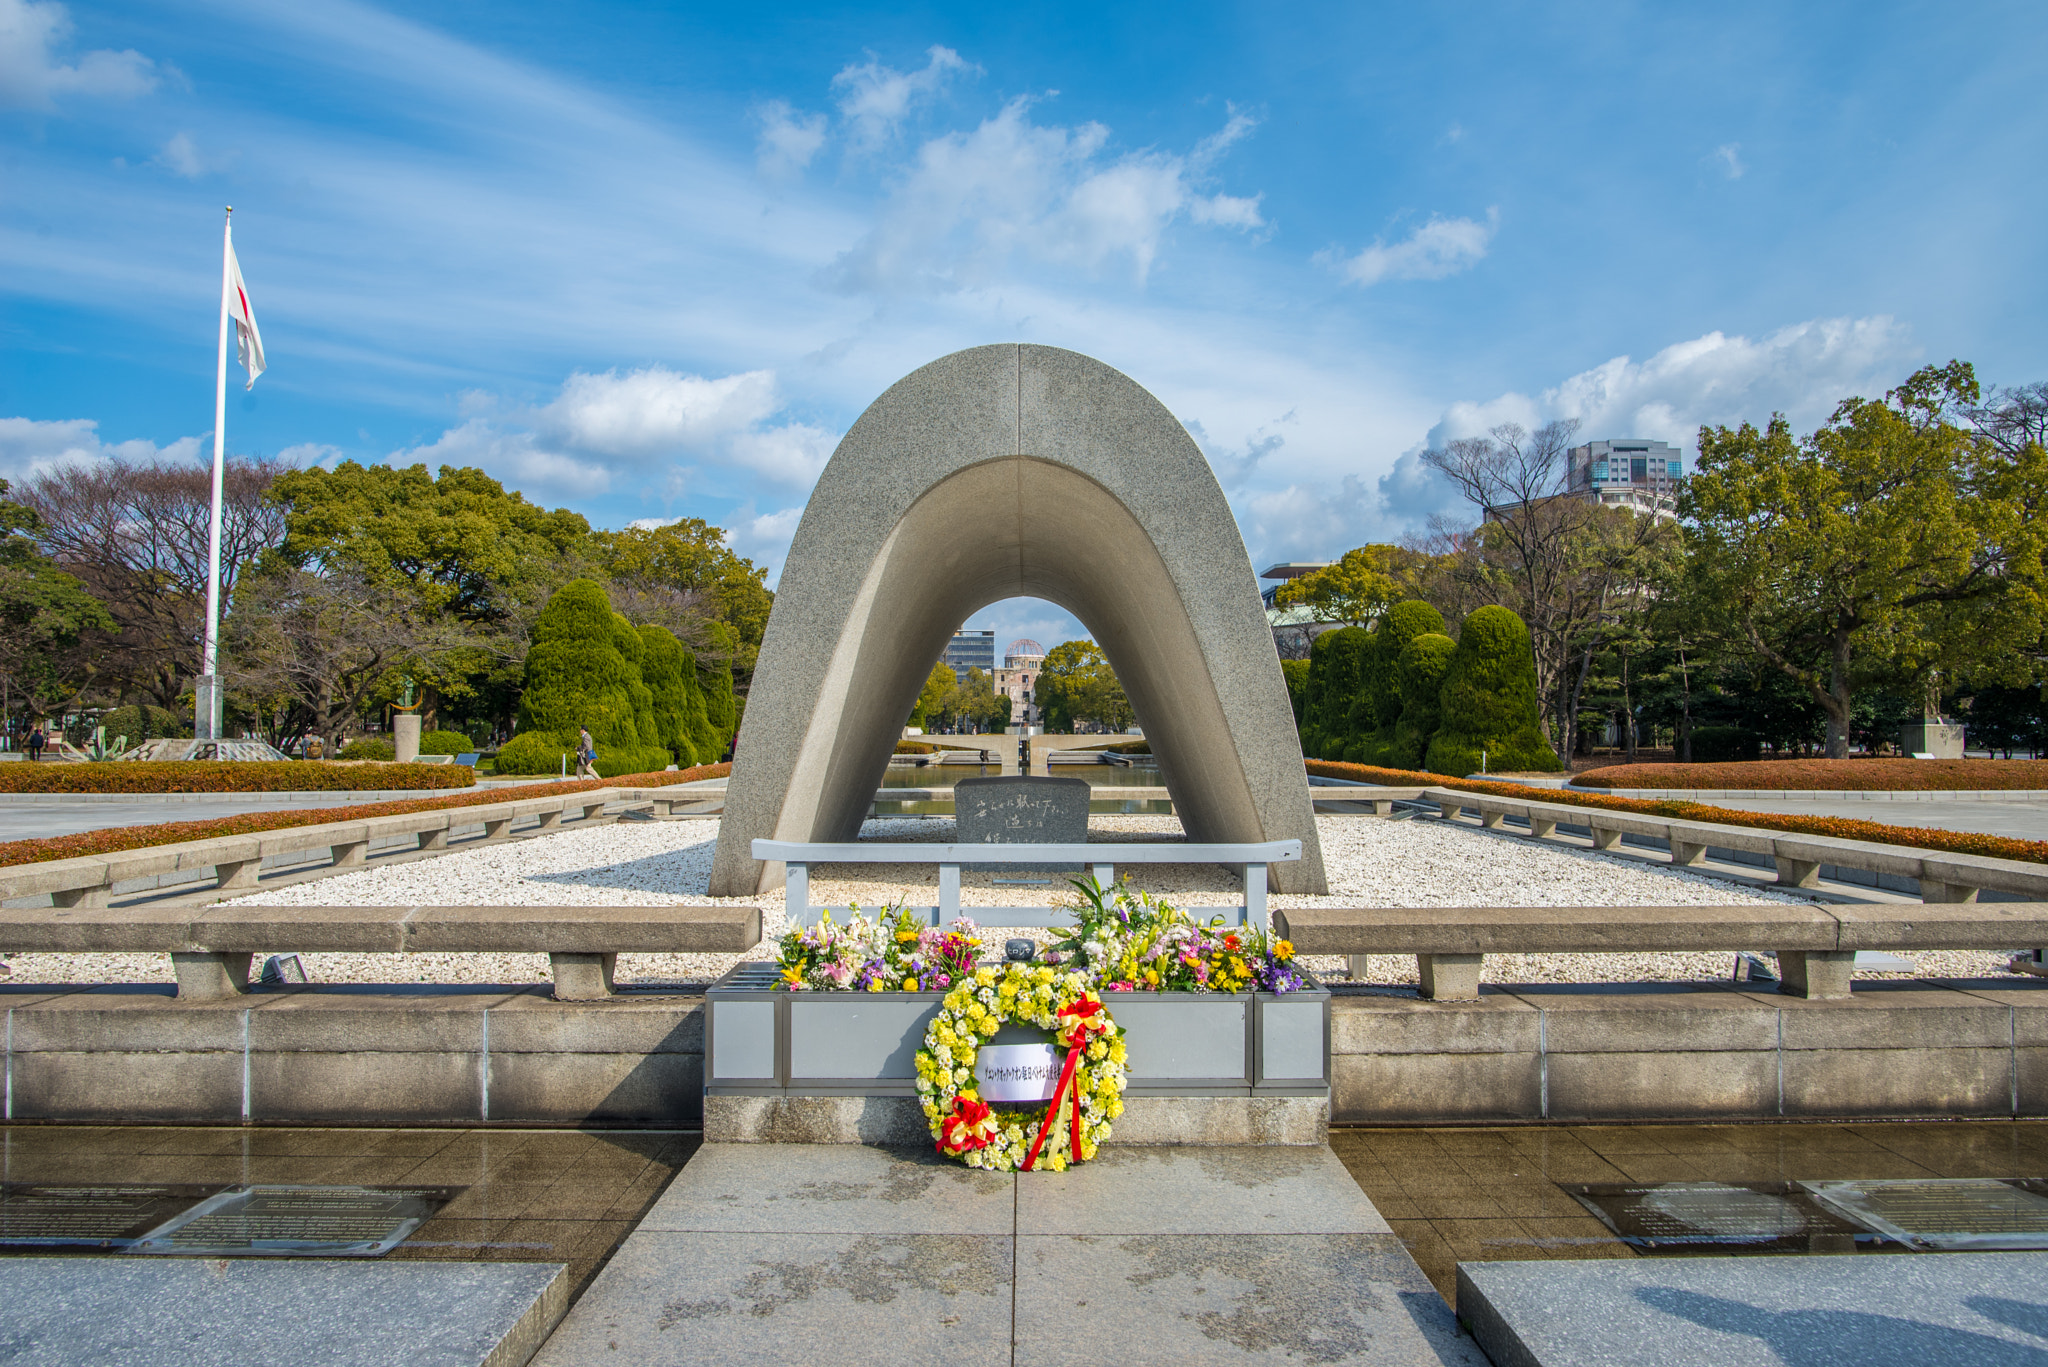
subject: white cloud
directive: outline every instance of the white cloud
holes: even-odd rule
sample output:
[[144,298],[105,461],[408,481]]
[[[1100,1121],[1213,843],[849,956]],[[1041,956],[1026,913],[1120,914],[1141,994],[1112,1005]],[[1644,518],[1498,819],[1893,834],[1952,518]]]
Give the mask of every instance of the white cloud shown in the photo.
[[628,372],[572,373],[557,399],[538,411],[535,421],[544,434],[593,455],[631,460],[695,450],[744,430],[773,414],[777,406],[773,372],[754,371],[713,379],[683,374],[658,365]]
[[47,111],[55,107],[56,97],[70,94],[124,98],[145,94],[159,84],[156,64],[135,51],[94,50],[81,54],[70,66],[59,63],[52,50],[69,37],[73,27],[66,7],[59,3],[33,3],[29,0],[0,0],[0,105]]
[[1888,316],[1812,320],[1785,327],[1758,339],[1715,332],[1665,348],[1641,363],[1619,356],[1531,396],[1511,392],[1487,401],[1453,404],[1429,434],[1429,444],[1481,433],[1505,421],[1533,428],[1555,418],[1578,417],[1584,440],[1650,436],[1691,450],[1701,425],[1762,423],[1774,412],[1785,412],[1797,428],[1809,429],[1824,420],[1840,399],[1859,393],[1875,395],[1897,384],[1913,366],[1917,353],[1907,329]]
[[1319,259],[1336,266],[1348,281],[1367,287],[1387,279],[1437,280],[1460,272],[1483,259],[1499,224],[1498,208],[1489,208],[1484,224],[1472,219],[1434,216],[1401,241],[1391,245],[1378,241],[1347,260],[1325,252]]
[[767,101],[758,112],[762,127],[757,147],[757,165],[762,174],[773,179],[786,179],[807,167],[826,140],[826,117],[821,114],[799,114],[784,100]]
[[929,49],[926,68],[905,74],[871,60],[864,64],[846,66],[831,83],[839,94],[838,107],[854,147],[868,150],[886,144],[917,101],[935,95],[955,73],[980,73],[980,68],[963,60],[954,50],[935,45]]
[[766,582],[772,590],[778,583],[780,570],[803,514],[803,507],[792,507],[765,514],[758,514],[750,501],[728,517],[727,543],[733,550],[767,569]]
[[1717,147],[1708,159],[1718,165],[1728,180],[1740,179],[1745,173],[1747,168],[1740,157],[1740,143],[1732,142]]
[[225,169],[234,159],[234,154],[215,156],[203,154],[192,137],[181,131],[168,140],[153,159],[153,163],[187,179],[196,179],[204,175]]
[[1276,559],[1330,559],[1368,539],[1380,521],[1379,501],[1356,474],[1348,474],[1325,483],[1295,484],[1261,491],[1236,500],[1236,511],[1248,548],[1256,548],[1255,572]]
[[755,371],[715,378],[684,374],[658,365],[626,372],[572,373],[554,399],[543,406],[503,408],[489,396],[468,392],[461,401],[465,421],[429,443],[392,453],[392,463],[475,465],[514,486],[546,490],[551,497],[595,496],[615,489],[647,489],[651,478],[665,474],[665,493],[680,494],[685,471],[703,463],[756,474],[780,484],[802,487],[814,482],[839,439],[831,431],[795,420],[770,426],[781,405],[772,371]]
[[504,430],[484,418],[476,418],[446,431],[436,441],[391,453],[387,462],[395,466],[422,464],[433,470],[443,465],[479,467],[508,486],[533,495],[568,498],[597,496],[610,491],[613,473],[599,462],[582,460],[541,443],[531,430]]
[[345,454],[340,447],[322,443],[308,442],[283,448],[277,454],[278,459],[288,464],[302,468],[323,465],[340,458]]
[[926,142],[895,188],[879,225],[826,271],[825,282],[844,292],[963,289],[996,277],[1015,253],[1096,272],[1113,258],[1127,258],[1138,283],[1148,276],[1165,229],[1182,214],[1199,223],[1245,231],[1263,227],[1258,198],[1199,193],[1197,186],[1209,161],[1248,132],[1252,121],[1240,114],[1186,157],[1149,150],[1106,158],[1109,129],[1094,121],[1071,127],[1037,125],[1028,116],[1032,100],[1020,96],[970,132],[946,134]]
[[197,436],[181,438],[161,447],[142,439],[110,443],[100,440],[95,419],[45,420],[0,417],[0,478],[16,483],[64,464],[91,463],[109,459],[139,462],[157,459],[197,459],[201,453],[204,438]]

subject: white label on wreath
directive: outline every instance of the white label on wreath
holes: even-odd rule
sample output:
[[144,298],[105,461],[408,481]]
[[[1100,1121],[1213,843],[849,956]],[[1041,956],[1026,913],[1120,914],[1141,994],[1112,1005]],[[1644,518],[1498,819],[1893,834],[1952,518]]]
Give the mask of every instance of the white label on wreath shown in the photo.
[[1052,1044],[1025,1044],[1021,1045],[984,1045],[977,1052],[975,1071],[981,1098],[988,1102],[1045,1102],[1052,1098],[1059,1076],[1059,1067]]

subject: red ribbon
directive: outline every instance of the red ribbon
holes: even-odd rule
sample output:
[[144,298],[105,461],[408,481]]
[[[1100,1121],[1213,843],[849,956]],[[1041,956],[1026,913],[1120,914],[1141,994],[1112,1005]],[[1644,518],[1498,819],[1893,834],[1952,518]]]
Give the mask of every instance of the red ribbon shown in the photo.
[[[1108,1031],[1108,1021],[1099,1000],[1083,999],[1060,1008],[1057,1014],[1063,1022],[1058,1032],[1061,1040],[1070,1047],[1060,1078],[1043,1123],[1022,1166],[1022,1170],[1031,1171],[1047,1136],[1057,1126],[1060,1108],[1088,1044],[1094,1036]],[[1077,1091],[1072,1098],[1071,1149],[1073,1162],[1082,1161],[1082,1109],[1081,1100]]]

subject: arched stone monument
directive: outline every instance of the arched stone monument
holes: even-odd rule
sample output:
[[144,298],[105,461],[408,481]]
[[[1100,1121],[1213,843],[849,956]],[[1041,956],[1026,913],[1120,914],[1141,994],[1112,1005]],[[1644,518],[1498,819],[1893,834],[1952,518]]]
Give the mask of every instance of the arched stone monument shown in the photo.
[[919,690],[955,629],[981,606],[1016,595],[1043,598],[1072,611],[1107,654],[1132,702],[1191,841],[1302,840],[1303,860],[1270,867],[1276,891],[1323,893],[1327,888],[1290,702],[1240,532],[1208,463],[1179,421],[1132,379],[1090,357],[1050,347],[1004,344],[959,351],[914,371],[875,400],[841,442],[811,495],[782,574],[746,708],[711,880],[713,895],[746,895],[779,886],[784,871],[751,858],[751,840],[854,840]]

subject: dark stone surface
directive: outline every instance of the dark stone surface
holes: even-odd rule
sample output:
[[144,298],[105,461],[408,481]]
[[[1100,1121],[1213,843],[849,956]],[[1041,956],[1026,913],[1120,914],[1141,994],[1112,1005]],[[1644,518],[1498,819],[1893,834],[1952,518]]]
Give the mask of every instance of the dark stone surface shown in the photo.
[[1086,844],[1091,786],[1083,779],[1010,776],[961,779],[955,786],[957,841],[962,844]]
[[376,1263],[186,1259],[25,1257],[0,1259],[0,1358],[14,1367],[73,1367],[86,1363],[144,1367],[348,1367],[389,1363],[415,1367],[495,1367],[524,1362],[562,1313],[567,1299],[567,1272],[562,1264]]
[[2048,1252],[1898,1256],[1690,1258],[1630,1261],[1459,1263],[1458,1312],[1498,1367],[1620,1367],[1653,1362],[1714,1364],[1729,1367],[2040,1367],[2048,1362]]

